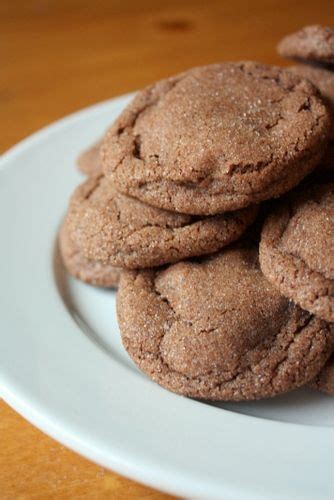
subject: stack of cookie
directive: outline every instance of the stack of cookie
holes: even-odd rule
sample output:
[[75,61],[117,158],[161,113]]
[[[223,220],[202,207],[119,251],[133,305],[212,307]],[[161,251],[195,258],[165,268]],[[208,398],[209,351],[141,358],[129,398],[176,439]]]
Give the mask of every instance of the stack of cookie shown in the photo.
[[[117,304],[117,312],[124,346],[139,368],[164,387],[183,395],[216,400],[256,399],[280,394],[312,381],[328,360],[334,348],[334,304],[332,247],[326,250],[326,239],[334,240],[334,186],[329,184],[312,187],[306,185],[284,196],[321,164],[330,133],[330,112],[312,84],[287,70],[252,62],[217,64],[194,69],[152,85],[138,94],[105,135],[102,146],[81,156],[79,166],[91,175],[73,194],[60,237],[60,245],[64,263],[71,274],[89,283],[115,287],[120,276]],[[280,197],[278,202],[265,201]]]
[[[318,88],[326,104],[331,115],[332,122],[334,123],[334,29],[318,25],[310,25],[282,39],[278,46],[278,51],[281,56],[295,60],[300,64],[289,67],[289,70],[310,81]],[[320,175],[326,174],[333,175],[334,166],[334,125],[331,130],[329,146],[321,166],[317,171]]]
[[[290,225],[296,233],[285,238],[293,254],[299,256],[298,266],[291,266],[292,262],[286,261],[286,269],[285,284],[279,276],[274,277],[274,268],[265,274],[277,286],[281,280],[280,290],[293,300],[297,300],[302,307],[326,319],[330,322],[334,322],[333,303],[334,254],[333,245],[333,207],[333,189],[334,175],[334,28],[317,25],[311,25],[285,37],[278,45],[279,54],[290,59],[298,61],[298,65],[289,67],[289,70],[313,83],[318,89],[329,110],[332,124],[329,137],[329,144],[323,159],[311,178],[312,183],[321,184],[300,192],[288,200],[287,206],[280,206],[281,215],[290,206],[297,214]],[[334,355],[311,384],[315,387],[334,396]],[[263,269],[267,268],[273,253],[277,251],[274,244],[268,251],[269,222],[263,233],[263,251],[266,255],[263,259]],[[273,232],[277,222],[282,224],[284,215],[280,223],[276,213],[271,222]],[[292,288],[291,275],[292,267],[298,267],[293,283]],[[277,254],[274,262],[281,259],[282,255]]]

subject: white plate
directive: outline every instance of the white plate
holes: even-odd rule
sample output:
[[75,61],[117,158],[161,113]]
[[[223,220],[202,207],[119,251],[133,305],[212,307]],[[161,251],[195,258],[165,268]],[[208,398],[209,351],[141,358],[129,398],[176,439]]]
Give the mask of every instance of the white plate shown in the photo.
[[137,370],[121,346],[115,312],[115,294],[110,291],[98,290],[68,278],[63,271],[55,245],[57,231],[71,192],[81,178],[74,168],[75,158],[82,149],[99,137],[128,101],[130,97],[126,96],[90,108],[58,122],[27,139],[4,155],[0,172],[0,255],[1,269],[0,292],[0,371],[1,394],[8,403],[46,433],[94,461],[130,477],[169,492],[189,497],[222,498],[226,500],[259,499],[333,499],[334,483],[333,464],[334,450],[334,400],[324,395],[310,391],[297,392],[272,400],[243,404],[211,405],[180,397],[166,391],[153,383]]

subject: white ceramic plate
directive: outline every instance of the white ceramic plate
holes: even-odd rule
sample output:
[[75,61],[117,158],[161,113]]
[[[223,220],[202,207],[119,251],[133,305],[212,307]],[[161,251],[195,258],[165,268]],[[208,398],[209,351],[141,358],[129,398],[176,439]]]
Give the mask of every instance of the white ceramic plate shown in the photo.
[[334,499],[333,459],[334,455],[334,400],[322,394],[305,390],[272,400],[243,404],[211,405],[180,397],[166,391],[153,383],[137,370],[121,346],[115,311],[115,294],[110,291],[95,289],[67,277],[61,265],[56,246],[56,234],[71,192],[82,178],[74,167],[75,158],[82,149],[98,138],[130,99],[126,96],[90,108],[62,120],[30,137],[3,156],[0,172],[0,266],[0,374],[1,394],[8,403],[46,433],[94,461],[137,480],[178,495],[229,500],[256,499]]

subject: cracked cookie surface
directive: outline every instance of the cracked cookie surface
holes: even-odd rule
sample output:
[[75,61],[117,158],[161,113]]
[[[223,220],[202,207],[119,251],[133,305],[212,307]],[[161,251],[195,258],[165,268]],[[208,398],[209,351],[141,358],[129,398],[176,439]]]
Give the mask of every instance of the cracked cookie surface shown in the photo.
[[302,308],[328,321],[334,321],[334,183],[312,186],[288,195],[285,200],[281,201],[273,212],[265,221],[261,236],[260,249],[260,261],[262,270],[265,275],[278,289],[281,293],[298,303]]
[[138,93],[109,130],[104,138],[101,150],[101,157],[104,171],[120,191],[155,206],[179,212],[202,215],[211,214],[242,208],[252,203],[275,197],[292,188],[319,163],[328,134],[329,114],[312,84],[283,69],[252,62],[216,64],[192,69],[174,77],[158,82]]
[[238,238],[255,218],[258,208],[253,206],[237,211],[203,218],[167,211],[150,206],[117,192],[108,178],[102,175],[89,178],[77,189],[72,197],[66,220],[67,227],[81,252],[86,258],[125,268],[140,268],[160,265],[190,257],[217,251]]
[[329,109],[331,116],[331,132],[330,136],[331,140],[334,140],[334,71],[324,68],[317,66],[313,66],[305,64],[297,64],[299,65],[288,67],[289,71],[291,71],[295,74],[307,79],[318,88],[325,102]]
[[259,267],[257,247],[241,243],[233,245],[214,256],[178,263],[161,270],[123,271],[117,299],[117,313],[124,347],[141,370],[162,386],[177,393],[193,397],[217,400],[246,400],[273,396],[302,385],[312,379],[324,364],[332,352],[334,338],[329,325],[304,311],[282,296],[264,277]]
[[77,160],[77,165],[79,170],[83,173],[89,176],[101,173],[102,169],[100,158],[100,148],[103,140],[100,140],[82,152],[79,156]]
[[304,27],[300,30],[285,37],[279,43],[277,48],[280,55],[284,57],[317,62],[319,63],[334,64],[334,29],[328,26],[314,25]]
[[61,256],[66,269],[69,274],[82,281],[89,284],[109,288],[117,288],[120,279],[121,269],[110,265],[86,258],[79,249],[71,237],[71,234],[65,222],[62,226],[59,235],[59,247]]
[[330,141],[323,158],[320,164],[314,169],[314,174],[319,176],[320,180],[323,177],[333,178],[334,174],[334,71],[318,66],[314,66],[307,64],[298,64],[298,65],[287,68],[294,73],[302,77],[307,79],[318,88],[327,106],[331,116]]

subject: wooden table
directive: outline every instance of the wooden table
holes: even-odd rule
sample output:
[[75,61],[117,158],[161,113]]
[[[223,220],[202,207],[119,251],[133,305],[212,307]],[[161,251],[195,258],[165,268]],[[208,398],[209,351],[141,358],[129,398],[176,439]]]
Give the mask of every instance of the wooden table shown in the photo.
[[[270,63],[285,64],[275,53],[275,45],[281,36],[306,24],[317,23],[334,24],[334,0],[226,0],[169,0],[162,2],[151,0],[134,1],[130,0],[5,0],[0,3],[0,58],[1,62],[0,83],[1,116],[0,133],[0,152],[5,150],[27,135],[58,118],[88,105],[141,87],[155,80],[194,66],[222,60],[254,59]],[[44,435],[11,410],[4,402],[0,400],[0,497],[6,499],[29,498],[148,498],[161,499],[169,497],[137,484],[95,465],[73,453]]]

